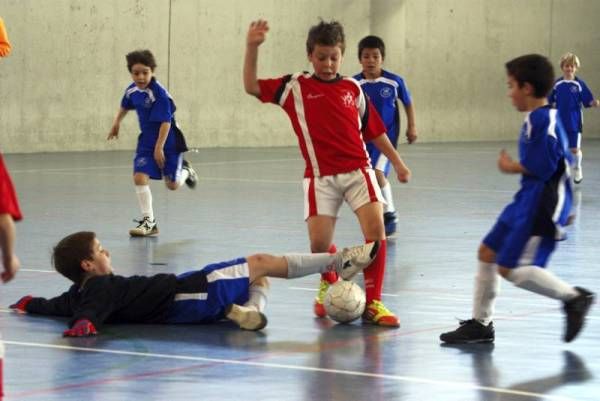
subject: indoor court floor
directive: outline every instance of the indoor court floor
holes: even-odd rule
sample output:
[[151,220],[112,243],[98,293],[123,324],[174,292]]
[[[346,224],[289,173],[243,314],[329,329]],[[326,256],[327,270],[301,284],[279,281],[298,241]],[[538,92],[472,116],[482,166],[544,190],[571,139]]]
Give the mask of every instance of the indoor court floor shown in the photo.
[[[442,346],[438,334],[456,327],[458,319],[471,317],[471,299],[478,244],[518,187],[518,176],[502,175],[496,168],[497,153],[505,146],[516,157],[516,143],[401,144],[400,151],[413,172],[413,180],[406,186],[392,180],[400,220],[398,236],[389,241],[384,302],[401,317],[402,327],[398,330],[352,324],[342,325],[312,317],[312,303],[318,281],[317,275],[290,281],[273,279],[267,308],[268,326],[262,332],[245,332],[226,322],[214,325],[106,325],[97,337],[69,339],[61,336],[67,320],[12,313],[7,306],[26,294],[51,298],[67,289],[69,282],[51,270],[50,249],[61,237],[78,230],[93,230],[111,254],[116,273],[125,275],[184,272],[214,262],[258,252],[303,252],[309,249],[303,214],[301,178],[304,166],[297,148],[203,149],[186,154],[201,177],[196,190],[167,191],[161,182],[153,182],[154,207],[161,234],[153,238],[129,238],[128,231],[139,214],[131,177],[131,151],[4,155],[17,189],[25,219],[17,225],[17,250],[23,267],[14,281],[0,288],[0,324],[5,347],[5,401],[218,400],[519,401],[600,400],[600,307],[595,304],[580,338],[568,345],[561,341],[564,321],[561,304],[503,283],[496,310],[496,341],[494,345]],[[600,293],[600,140],[584,142],[584,180],[576,192],[578,218],[551,259],[550,270],[569,282]],[[338,222],[334,243],[340,247],[363,243],[356,220],[346,205]]]

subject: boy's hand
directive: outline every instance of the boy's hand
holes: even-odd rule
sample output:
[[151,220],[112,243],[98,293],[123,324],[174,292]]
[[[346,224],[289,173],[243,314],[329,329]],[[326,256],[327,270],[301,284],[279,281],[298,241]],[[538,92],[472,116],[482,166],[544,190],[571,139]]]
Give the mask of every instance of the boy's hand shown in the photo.
[[513,173],[514,160],[513,162],[513,160],[505,149],[501,149],[497,162],[499,170],[504,173]]
[[408,143],[409,144],[410,144],[414,143],[417,139],[417,134],[416,127],[412,126],[414,127],[408,127],[406,132],[406,136]]
[[10,309],[14,309],[17,312],[22,313],[26,313],[26,306],[30,303],[33,298],[33,296],[29,295],[23,297],[15,303],[9,306]]
[[600,100],[598,99],[596,99],[592,101],[590,105],[592,106],[590,107],[600,107]]
[[76,321],[74,325],[69,329],[63,332],[63,337],[85,337],[95,335],[97,335],[97,331],[95,327],[92,322],[87,319],[81,319]]
[[262,44],[266,39],[266,34],[269,30],[268,21],[260,19],[256,21],[253,21],[250,25],[247,35],[247,45],[252,46],[258,46]]
[[161,170],[164,168],[165,161],[165,157],[163,148],[156,146],[154,152],[154,158],[158,166]]
[[402,164],[402,165],[395,167],[395,168],[397,175],[398,180],[402,183],[407,183],[410,179],[412,174],[410,170],[406,165]]
[[117,124],[116,124],[112,126],[108,136],[107,139],[107,140],[118,139],[119,130],[120,126]]

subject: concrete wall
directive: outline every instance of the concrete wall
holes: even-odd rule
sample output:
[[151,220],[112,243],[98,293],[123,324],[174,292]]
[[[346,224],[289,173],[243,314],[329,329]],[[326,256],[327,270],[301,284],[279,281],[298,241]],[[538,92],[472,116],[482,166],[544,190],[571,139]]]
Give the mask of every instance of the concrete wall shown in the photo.
[[[577,52],[584,64],[580,74],[600,97],[600,55],[596,45],[600,38],[593,26],[600,15],[600,0],[506,0],[499,2],[480,0],[224,0],[220,2],[201,0],[0,0],[0,12],[6,23],[14,53],[0,63],[0,149],[3,153],[123,149],[134,149],[138,128],[134,112],[125,119],[119,142],[106,143],[106,136],[124,90],[130,81],[123,55],[136,48],[152,48],[159,65],[155,75],[167,86],[178,104],[178,119],[192,147],[240,146],[283,146],[297,143],[285,114],[275,106],[263,105],[242,91],[241,74],[246,29],[252,18],[268,18],[272,29],[260,53],[259,76],[268,77],[310,68],[304,50],[307,28],[320,18],[341,20],[346,30],[348,47],[342,73],[351,74],[359,70],[355,49],[358,39],[371,32],[383,36],[388,47],[387,68],[404,76],[413,94],[417,111],[417,121],[422,141],[490,140],[513,139],[520,120],[507,99],[503,62],[526,52],[539,52],[550,56],[554,62],[566,50]],[[586,113],[586,136],[600,136],[600,109]]]

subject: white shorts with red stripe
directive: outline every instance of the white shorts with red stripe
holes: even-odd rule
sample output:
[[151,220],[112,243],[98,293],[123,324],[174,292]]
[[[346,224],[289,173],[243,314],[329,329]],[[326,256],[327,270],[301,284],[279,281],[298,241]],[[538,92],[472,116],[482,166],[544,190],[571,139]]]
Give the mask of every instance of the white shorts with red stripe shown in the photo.
[[304,178],[303,182],[304,192],[304,219],[318,215],[325,215],[334,217],[338,217],[342,203],[346,201],[353,211],[368,203],[377,202],[385,203],[374,172],[371,168],[362,168],[350,172],[334,175],[310,178]]

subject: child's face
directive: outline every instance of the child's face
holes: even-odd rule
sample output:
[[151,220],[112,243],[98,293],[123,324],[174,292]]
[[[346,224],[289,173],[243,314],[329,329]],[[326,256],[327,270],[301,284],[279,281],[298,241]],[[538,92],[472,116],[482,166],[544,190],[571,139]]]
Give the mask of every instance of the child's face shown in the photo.
[[527,111],[527,102],[529,95],[530,89],[530,85],[526,84],[520,87],[518,82],[510,74],[507,80],[508,92],[508,96],[511,98],[513,106],[519,111]]
[[308,56],[308,60],[312,63],[315,74],[318,78],[325,81],[329,81],[336,78],[341,65],[342,59],[343,58],[341,49],[339,45],[333,46],[327,46],[316,44],[312,52]]
[[571,64],[565,63],[561,68],[562,71],[564,76],[570,78],[574,77],[577,70],[577,67],[573,64]]
[[143,64],[134,64],[131,68],[131,76],[136,85],[140,89],[144,89],[148,86],[151,81],[153,75],[153,71],[150,67]]
[[113,269],[111,263],[110,254],[108,250],[104,249],[97,238],[94,238],[93,246],[92,248],[93,250],[91,258],[82,262],[82,268],[89,273],[94,276],[100,276],[109,275],[113,273]]
[[377,48],[366,48],[362,50],[359,61],[362,66],[364,75],[368,77],[377,77],[381,75],[383,60],[380,50]]

